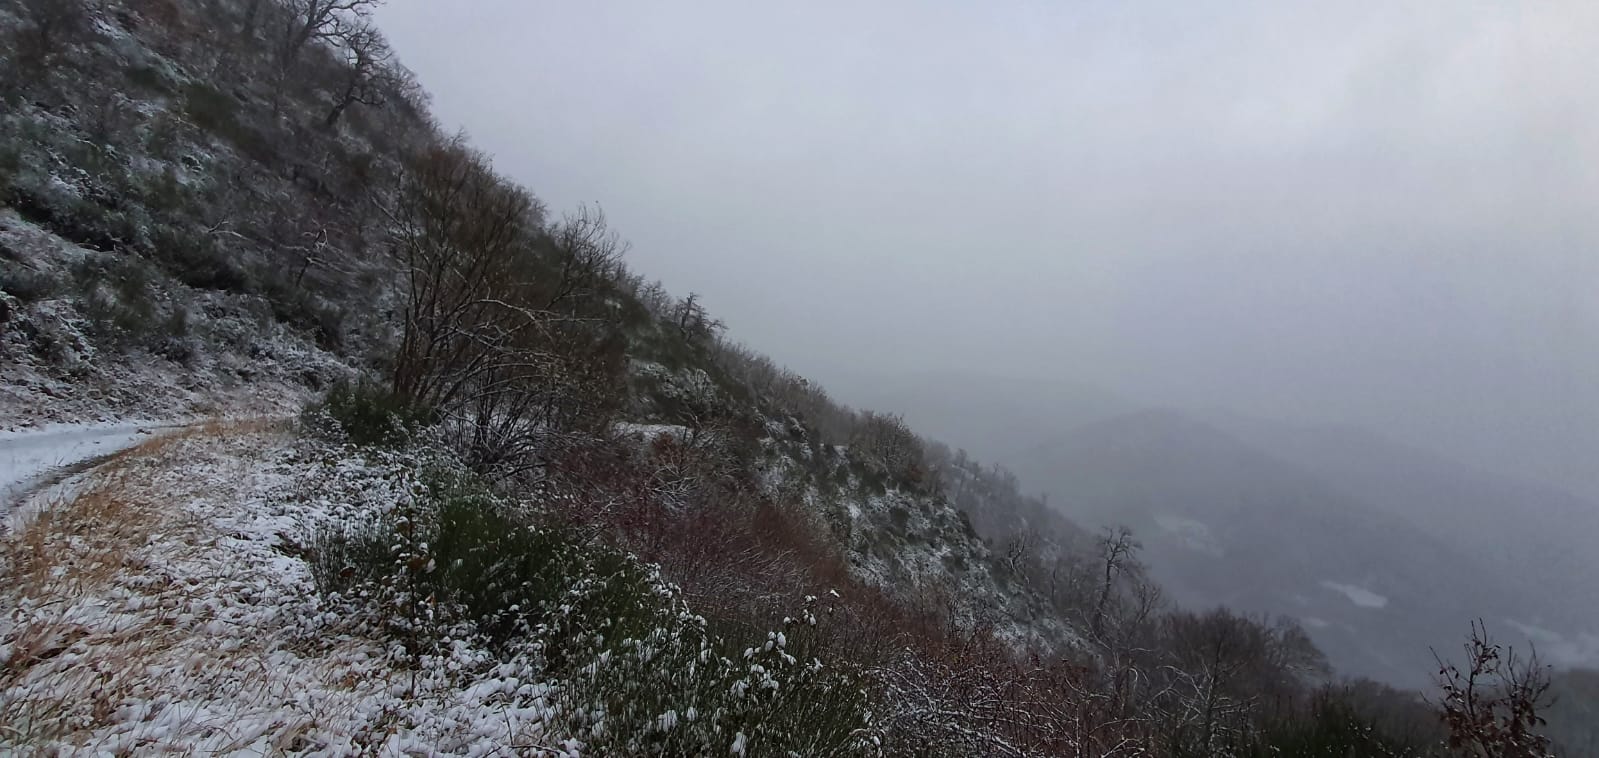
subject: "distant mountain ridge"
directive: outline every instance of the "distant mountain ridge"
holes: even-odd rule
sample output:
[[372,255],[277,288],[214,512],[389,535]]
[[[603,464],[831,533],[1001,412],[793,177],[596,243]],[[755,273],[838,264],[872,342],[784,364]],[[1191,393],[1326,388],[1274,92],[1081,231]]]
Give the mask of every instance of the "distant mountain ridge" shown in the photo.
[[[1287,444],[1266,449],[1207,422],[1169,409],[1126,414],[1076,428],[1033,462],[1018,467],[1024,477],[1047,490],[1068,516],[1084,523],[1127,523],[1140,535],[1156,577],[1181,603],[1198,606],[1224,604],[1261,613],[1290,615],[1300,620],[1340,669],[1404,684],[1419,684],[1431,647],[1448,644],[1459,626],[1478,616],[1537,635],[1534,627],[1575,640],[1584,628],[1579,614],[1549,615],[1552,599],[1537,592],[1539,572],[1513,572],[1449,530],[1433,530],[1395,513],[1391,500],[1374,500],[1381,492],[1377,478],[1352,478],[1347,486],[1333,466],[1320,469],[1302,463]],[[1580,658],[1580,644],[1566,644],[1559,653]]]
[[[1432,662],[1425,647],[1446,640],[1420,636],[1402,645],[1407,663],[1383,662],[1371,652],[1388,644],[1380,625],[1368,625],[1376,647],[1361,645],[1352,631],[1344,643],[1327,640],[1336,625],[1299,604],[1261,602],[1267,592],[1238,577],[1212,576],[1194,565],[1158,565],[1177,549],[1225,562],[1228,543],[1242,533],[1217,534],[1213,528],[1252,512],[1264,522],[1253,539],[1265,545],[1334,542],[1347,554],[1364,556],[1368,565],[1409,577],[1397,584],[1426,587],[1439,606],[1415,611],[1438,618],[1427,627],[1452,630],[1480,616],[1505,632],[1537,643],[1540,654],[1555,665],[1591,664],[1599,658],[1599,550],[1599,505],[1562,490],[1475,467],[1357,426],[1283,423],[1228,412],[1151,409],[1107,390],[1072,382],[1001,380],[969,374],[930,373],[877,379],[879,389],[862,393],[879,405],[903,411],[917,425],[1012,469],[1024,485],[1085,527],[1122,522],[1135,526],[1172,597],[1191,603],[1265,608],[1328,624],[1317,637],[1340,666],[1390,679],[1383,671],[1401,670],[1408,685]],[[1346,590],[1364,600],[1388,596],[1351,578],[1302,576],[1307,599],[1354,604]],[[1322,556],[1323,568],[1343,567],[1348,561]],[[1367,609],[1378,616],[1400,612],[1390,605]],[[1210,587],[1187,587],[1198,577],[1208,577]],[[1270,505],[1292,506],[1289,520]],[[1387,544],[1397,558],[1370,548]],[[1203,505],[1203,518],[1186,511]],[[1371,667],[1347,661],[1366,658]]]
[[[1355,427],[1298,427],[1233,416],[1216,421],[1221,426],[1282,458],[1315,473],[1372,506],[1429,531],[1466,552],[1489,571],[1518,580],[1518,591],[1536,600],[1537,612],[1531,617],[1514,620],[1539,644],[1540,652],[1557,665],[1592,663],[1599,658],[1599,553],[1599,504],[1557,488],[1477,468]],[[1557,629],[1576,629],[1576,633],[1546,634]]]

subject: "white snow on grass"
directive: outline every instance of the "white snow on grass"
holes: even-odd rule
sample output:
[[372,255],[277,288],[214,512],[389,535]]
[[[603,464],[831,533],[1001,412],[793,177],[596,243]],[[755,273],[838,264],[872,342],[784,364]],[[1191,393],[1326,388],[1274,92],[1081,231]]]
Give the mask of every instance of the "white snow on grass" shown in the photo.
[[618,423],[613,427],[619,436],[634,436],[640,438],[646,443],[653,443],[657,438],[665,436],[680,440],[688,438],[690,434],[688,427],[680,425],[664,424]]
[[321,453],[264,424],[216,424],[153,439],[93,470],[74,476],[57,500],[37,505],[36,515],[0,542],[0,711],[9,721],[0,732],[0,751],[46,754],[441,755],[576,754],[577,743],[544,734],[552,688],[529,677],[530,665],[500,660],[463,637],[409,669],[397,665],[390,644],[334,611],[317,593],[305,555],[312,534],[325,525],[358,521],[394,507],[414,482],[403,460],[369,460],[348,452]]
[[1389,603],[1388,598],[1370,590],[1356,585],[1334,582],[1327,579],[1319,583],[1326,588],[1342,594],[1352,603],[1358,607],[1376,609],[1384,608]]

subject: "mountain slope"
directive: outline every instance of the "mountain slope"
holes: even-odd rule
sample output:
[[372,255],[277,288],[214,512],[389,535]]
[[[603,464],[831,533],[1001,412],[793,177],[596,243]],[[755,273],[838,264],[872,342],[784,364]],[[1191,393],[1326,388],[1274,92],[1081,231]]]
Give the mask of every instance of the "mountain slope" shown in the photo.
[[[920,437],[899,416],[847,408],[813,382],[730,340],[694,295],[675,297],[626,266],[623,241],[593,207],[556,215],[461,136],[440,134],[420,90],[371,25],[371,0],[0,0],[0,205],[0,411],[7,424],[145,414],[166,418],[251,409],[296,423],[204,427],[151,457],[143,447],[91,474],[137,469],[133,490],[65,484],[0,549],[4,735],[18,750],[161,749],[295,753],[967,756],[1273,754],[1307,734],[1321,740],[1329,716],[1311,703],[1353,703],[1353,692],[1316,686],[1325,661],[1296,627],[1219,612],[1170,612],[1125,544],[1091,538],[1005,472]],[[1173,531],[1215,528],[1285,568],[1280,586],[1238,579],[1244,601],[1312,583],[1361,607],[1404,598],[1386,577],[1322,572],[1293,548],[1352,525],[1322,515],[1320,488],[1262,463],[1240,445],[1158,421],[1090,428],[1130,460],[1152,451],[1214,494]],[[1087,460],[1084,492],[1159,504],[1171,486],[1111,458]],[[1271,554],[1264,504],[1303,489],[1305,502]],[[1396,744],[1351,714],[1334,755]],[[240,650],[265,687],[197,662]],[[1386,693],[1381,711],[1433,726],[1407,694]],[[88,678],[132,661],[113,692]],[[1434,739],[1387,752],[1410,757],[1434,753]],[[1423,540],[1411,540],[1439,563],[1453,559]],[[1242,484],[1203,480],[1213,469]]]
[[986,460],[1001,461],[1013,467],[1033,458],[1040,446],[1060,437],[1066,430],[1131,411],[1136,406],[1108,390],[1058,377],[1031,379],[988,376],[973,372],[946,371],[889,375],[854,376],[842,373],[837,390],[866,406],[904,414],[907,419],[926,434]]
[[1387,514],[1401,518],[1467,552],[1495,574],[1512,582],[1537,610],[1535,615],[1511,619],[1539,643],[1540,652],[1559,665],[1599,662],[1599,587],[1591,579],[1599,570],[1599,557],[1592,546],[1599,543],[1599,505],[1560,490],[1474,468],[1361,430],[1300,427],[1236,418],[1218,421],[1235,434],[1314,474]]
[[1171,411],[1148,411],[1089,425],[1050,450],[1050,467],[1037,471],[1066,513],[1083,522],[1126,522],[1141,536],[1154,573],[1181,603],[1203,606],[1217,604],[1298,618],[1340,670],[1407,684],[1422,684],[1431,648],[1447,645],[1464,622],[1475,617],[1531,618],[1540,605],[1518,585],[1485,566],[1478,556],[1341,490],[1330,481],[1247,444],[1212,426]]

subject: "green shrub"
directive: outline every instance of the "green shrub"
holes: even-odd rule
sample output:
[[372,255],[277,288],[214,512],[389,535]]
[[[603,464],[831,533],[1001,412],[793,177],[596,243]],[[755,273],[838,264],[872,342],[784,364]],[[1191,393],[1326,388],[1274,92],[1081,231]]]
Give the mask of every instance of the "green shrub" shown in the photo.
[[880,754],[870,701],[860,676],[845,666],[822,663],[812,598],[807,598],[805,609],[749,647],[728,644],[705,632],[704,620],[684,612],[672,622],[643,637],[623,640],[565,682],[567,699],[583,706],[572,712],[567,725],[597,754],[632,756],[691,755],[765,755],[844,756]]
[[0,263],[0,290],[14,297],[20,302],[25,304],[51,298],[59,294],[64,290],[63,283],[57,278],[47,273],[41,272],[19,265],[7,263]]
[[89,324],[89,331],[98,342],[125,347],[140,345],[154,348],[170,338],[181,338],[187,335],[187,314],[176,307],[166,310],[158,302],[149,266],[136,256],[87,257],[74,265],[72,275],[80,296],[80,308]]
[[424,477],[425,489],[409,506],[377,521],[325,531],[313,540],[312,574],[320,591],[372,600],[385,617],[384,625],[414,653],[435,649],[442,631],[465,621],[494,649],[535,637],[550,641],[540,650],[550,672],[572,674],[615,641],[643,637],[664,622],[666,586],[644,566],[617,551],[581,542],[556,528],[527,525],[505,511],[503,504],[465,473],[431,472]]
[[1372,719],[1365,716],[1350,703],[1330,692],[1317,695],[1308,713],[1267,728],[1262,738],[1240,753],[1246,756],[1265,758],[1280,756],[1295,756],[1301,758],[1347,758],[1354,755],[1363,758],[1419,758],[1443,754],[1421,740],[1389,733]]
[[184,113],[196,127],[211,133],[231,143],[246,155],[262,163],[270,163],[277,159],[277,152],[268,137],[259,130],[248,125],[247,120],[239,118],[240,103],[233,97],[207,84],[200,82],[191,82],[184,89]]
[[539,653],[543,677],[556,685],[555,706],[562,725],[596,755],[728,755],[737,746],[750,755],[872,755],[878,753],[869,701],[859,676],[842,667],[822,664],[812,604],[752,646],[730,645],[714,637],[657,570],[613,548],[582,540],[558,528],[526,523],[467,474],[431,472],[416,499],[375,522],[325,532],[313,541],[312,572],[320,590],[367,602],[383,616],[382,624],[412,656],[431,653],[465,621],[507,659],[530,647]]
[[158,68],[145,64],[129,66],[124,72],[131,85],[147,90],[157,92],[166,91],[169,87],[167,74]]
[[[430,582],[440,598],[448,598],[488,639],[497,644],[521,638],[539,629],[556,638],[578,639],[587,636],[614,639],[643,635],[658,622],[650,577],[640,564],[613,550],[583,544],[556,528],[524,526],[503,512],[492,498],[474,490],[469,480],[457,478],[433,484],[438,503],[437,532],[431,544],[438,567]],[[560,668],[568,664],[567,655],[575,651],[556,646],[545,650],[551,667]]]
[[310,335],[321,348],[337,351],[342,342],[342,325],[346,317],[342,309],[266,267],[260,267],[253,278],[255,288],[271,305],[274,319]]
[[237,101],[210,85],[196,81],[188,84],[183,90],[184,100],[183,105],[185,113],[195,125],[202,129],[225,136],[230,133],[235,132],[240,128],[237,115],[238,105]]
[[200,289],[247,293],[252,290],[253,282],[248,272],[236,262],[234,254],[226,251],[210,236],[181,227],[163,224],[156,227],[152,234],[152,246],[154,255],[165,264],[172,275],[188,286]]
[[107,252],[129,247],[137,248],[144,244],[145,236],[141,221],[136,213],[109,209],[91,200],[69,196],[32,184],[32,177],[14,176],[0,197],[0,201],[13,207],[27,220],[37,223],[70,242],[92,250]]
[[411,405],[396,396],[386,388],[369,382],[343,382],[332,387],[322,401],[307,407],[301,418],[312,430],[362,446],[396,448],[406,445],[420,429],[436,423],[438,416],[430,409]]

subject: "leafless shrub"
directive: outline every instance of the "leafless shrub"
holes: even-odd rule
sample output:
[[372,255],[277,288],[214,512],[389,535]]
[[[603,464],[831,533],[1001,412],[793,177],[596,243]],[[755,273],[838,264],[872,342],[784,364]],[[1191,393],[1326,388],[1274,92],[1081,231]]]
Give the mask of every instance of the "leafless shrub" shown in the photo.
[[850,443],[851,451],[870,466],[882,473],[900,480],[915,483],[922,482],[928,475],[924,462],[922,442],[897,415],[868,411],[863,414]]
[[620,401],[619,377],[623,358],[621,335],[606,325],[600,297],[617,270],[623,246],[597,211],[583,210],[557,224],[546,236],[540,226],[544,209],[533,197],[495,175],[484,160],[457,140],[435,147],[416,160],[405,179],[397,204],[388,214],[394,226],[392,245],[406,283],[401,335],[391,379],[395,393],[410,404],[434,408],[450,421],[474,461],[482,467],[518,471],[543,464],[572,435],[592,434],[603,427]]
[[338,86],[333,91],[333,105],[324,120],[324,125],[330,129],[336,126],[344,112],[353,105],[383,106],[408,80],[396,66],[392,50],[386,39],[370,21],[364,18],[359,18],[340,26],[328,40],[345,63]]
[[1439,667],[1436,679],[1440,715],[1449,732],[1449,747],[1460,755],[1475,758],[1544,758],[1551,755],[1551,741],[1541,732],[1547,721],[1542,714],[1549,706],[1551,681],[1548,668],[1540,663],[1535,650],[1525,658],[1519,657],[1514,649],[1494,642],[1480,620],[1472,623],[1471,636],[1464,646],[1465,663],[1463,668],[1435,654]]
[[[313,41],[337,42],[340,36],[365,23],[374,9],[381,4],[381,0],[281,0],[281,5],[287,13],[279,42],[279,58],[285,67],[291,65],[307,45]],[[259,10],[258,4],[252,2],[248,17],[252,23]]]

